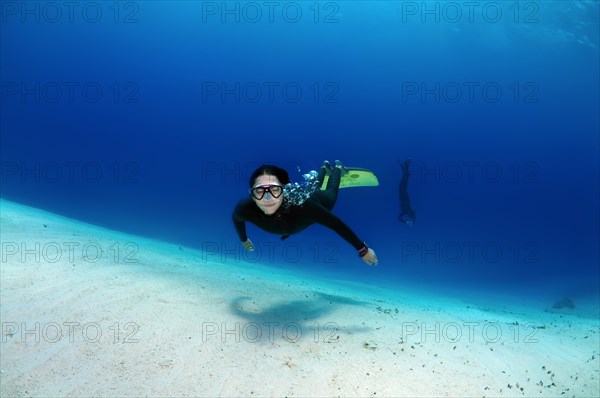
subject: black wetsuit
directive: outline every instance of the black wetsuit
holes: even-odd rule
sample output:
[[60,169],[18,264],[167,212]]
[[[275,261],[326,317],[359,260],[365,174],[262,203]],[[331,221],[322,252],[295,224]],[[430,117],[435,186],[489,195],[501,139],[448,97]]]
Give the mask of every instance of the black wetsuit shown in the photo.
[[415,210],[411,207],[409,194],[407,189],[408,185],[408,177],[410,174],[410,159],[401,164],[403,173],[401,181],[399,187],[399,195],[401,211],[398,219],[405,224],[414,223],[416,217]]
[[[323,225],[335,231],[358,251],[365,244],[341,219],[334,215],[331,211],[335,204],[337,198],[341,175],[341,170],[335,167],[328,181],[326,190],[313,193],[302,205],[286,205],[285,201],[274,214],[268,215],[261,211],[250,197],[239,201],[232,215],[233,222],[240,239],[243,243],[247,238],[245,222],[250,222],[267,232],[282,235],[281,239],[285,239],[290,235],[300,232],[315,223]],[[323,167],[319,173],[317,179],[321,184],[326,174]]]

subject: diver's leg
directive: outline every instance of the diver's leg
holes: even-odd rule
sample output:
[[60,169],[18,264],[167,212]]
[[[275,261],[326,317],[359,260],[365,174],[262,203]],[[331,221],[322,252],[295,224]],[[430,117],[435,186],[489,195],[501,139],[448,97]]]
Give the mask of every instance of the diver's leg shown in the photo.
[[329,161],[325,160],[322,166],[319,170],[317,177],[318,185],[322,186],[325,176],[329,176],[330,175],[332,171],[332,167]]
[[402,176],[400,186],[401,192],[404,192],[405,195],[408,195],[407,191],[408,183],[408,178],[410,174],[410,168],[409,170],[411,160],[409,159],[402,163]]
[[408,174],[404,172],[401,178],[400,187],[400,192],[405,193],[407,192],[408,180]]
[[402,179],[400,185],[400,199],[401,213],[399,219],[406,224],[411,225],[411,227],[414,222],[414,217],[415,213],[410,204],[410,199],[407,188],[408,186],[408,178],[410,174],[410,164],[412,159],[410,158],[402,163],[402,168],[403,172]]
[[340,165],[336,164],[330,176],[327,184],[326,191],[335,191],[335,195],[337,196],[337,192],[339,188],[341,180],[341,177],[343,173],[343,167],[340,162]]
[[311,196],[329,210],[332,210],[337,200],[339,187],[341,179],[342,170],[336,166],[332,172],[330,176],[325,190],[315,192],[315,193]]
[[324,179],[326,175],[326,170],[324,166],[322,166],[319,170],[317,176],[317,183],[319,187],[322,186]]

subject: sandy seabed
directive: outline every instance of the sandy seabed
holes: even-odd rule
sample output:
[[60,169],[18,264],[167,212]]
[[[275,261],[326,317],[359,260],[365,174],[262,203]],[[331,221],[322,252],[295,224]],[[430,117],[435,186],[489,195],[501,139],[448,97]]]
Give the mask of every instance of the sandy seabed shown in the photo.
[[600,397],[600,321],[594,317],[582,317],[575,314],[527,310],[512,311],[404,289],[399,293],[369,285],[318,278],[304,273],[253,264],[208,262],[200,251],[96,227],[1,199],[0,317],[2,324],[2,342],[0,346],[0,397],[163,396],[280,396],[435,397],[439,396],[502,397]]

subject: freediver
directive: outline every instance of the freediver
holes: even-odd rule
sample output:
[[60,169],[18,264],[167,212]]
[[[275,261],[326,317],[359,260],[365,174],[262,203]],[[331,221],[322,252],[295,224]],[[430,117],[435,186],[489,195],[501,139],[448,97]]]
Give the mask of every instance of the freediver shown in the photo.
[[410,173],[410,164],[413,159],[409,158],[403,162],[397,161],[400,163],[402,170],[402,177],[399,186],[400,213],[398,217],[399,221],[407,225],[412,227],[414,225],[416,218],[415,210],[411,207],[409,194],[407,189],[408,185],[408,180]]

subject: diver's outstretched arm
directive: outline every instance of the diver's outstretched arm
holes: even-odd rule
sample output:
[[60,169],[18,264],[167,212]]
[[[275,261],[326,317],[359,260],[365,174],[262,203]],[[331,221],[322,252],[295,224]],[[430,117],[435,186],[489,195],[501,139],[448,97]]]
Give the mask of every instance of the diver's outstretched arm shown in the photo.
[[367,251],[368,252],[361,257],[361,258],[367,265],[374,266],[378,265],[378,260],[376,254],[373,249],[369,248],[368,247]]

